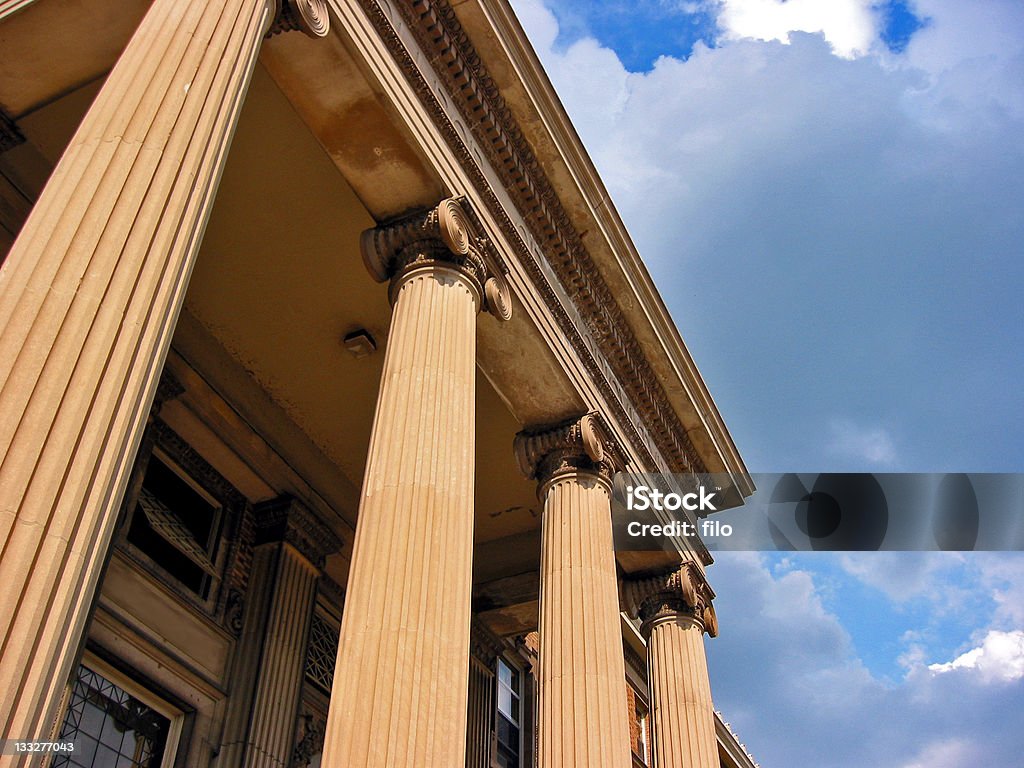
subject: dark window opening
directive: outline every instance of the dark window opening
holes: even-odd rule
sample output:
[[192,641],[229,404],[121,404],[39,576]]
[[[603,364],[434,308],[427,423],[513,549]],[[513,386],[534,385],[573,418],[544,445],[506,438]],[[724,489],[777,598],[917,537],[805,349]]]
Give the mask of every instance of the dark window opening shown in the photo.
[[127,540],[184,586],[204,600],[208,597],[212,581],[217,574],[215,562],[220,520],[220,506],[213,503],[159,457],[155,455],[149,461],[127,533]]

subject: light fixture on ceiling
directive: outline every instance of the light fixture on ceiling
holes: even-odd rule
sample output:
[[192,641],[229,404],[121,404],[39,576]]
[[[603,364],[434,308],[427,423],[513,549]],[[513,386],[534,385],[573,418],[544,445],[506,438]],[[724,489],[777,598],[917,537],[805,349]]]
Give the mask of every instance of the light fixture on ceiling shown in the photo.
[[342,341],[343,345],[355,358],[360,359],[368,356],[375,352],[377,348],[376,342],[372,335],[365,329],[360,328],[345,335]]

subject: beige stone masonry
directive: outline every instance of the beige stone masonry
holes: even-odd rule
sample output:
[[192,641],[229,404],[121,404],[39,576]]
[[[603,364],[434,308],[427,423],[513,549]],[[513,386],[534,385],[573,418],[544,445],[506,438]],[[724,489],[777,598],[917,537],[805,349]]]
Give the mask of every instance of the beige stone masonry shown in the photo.
[[364,234],[363,253],[372,274],[382,281],[390,277],[393,314],[370,443],[339,643],[338,657],[324,743],[323,764],[359,768],[373,766],[430,766],[434,768],[465,768],[470,632],[475,459],[475,384],[476,316],[485,300],[497,315],[508,309],[507,290],[491,281],[489,261],[460,203],[450,199],[426,212]]
[[221,764],[246,768],[286,768],[290,766],[303,677],[307,643],[318,581],[325,556],[337,550],[341,542],[307,509],[291,497],[282,497],[256,507],[257,543],[253,557],[253,573],[247,596],[247,605],[235,668],[225,740],[220,756]]
[[[278,9],[274,0],[155,0],[82,122],[7,257],[0,275],[0,626],[0,732],[12,737],[35,738],[48,734],[80,642],[127,479],[261,41]],[[0,765],[29,764],[30,757],[4,757]]]
[[631,763],[628,717],[624,688],[625,672],[619,617],[618,583],[613,549],[610,504],[610,477],[618,460],[595,415],[587,415],[578,420],[551,429],[526,431],[517,437],[515,447],[522,471],[540,482],[540,494],[544,502],[540,582],[539,725],[538,764],[539,768],[627,768]]
[[626,582],[624,586],[626,601],[642,622],[642,630],[647,639],[649,688],[651,693],[652,747],[655,768],[718,768],[719,762],[714,714],[703,637],[705,630],[713,636],[717,634],[717,621],[711,602],[713,596],[695,565],[686,564],[666,573]]

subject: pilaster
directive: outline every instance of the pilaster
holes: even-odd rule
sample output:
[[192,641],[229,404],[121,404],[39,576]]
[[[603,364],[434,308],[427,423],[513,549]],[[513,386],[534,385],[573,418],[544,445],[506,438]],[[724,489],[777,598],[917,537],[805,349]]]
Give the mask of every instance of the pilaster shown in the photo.
[[221,760],[221,765],[248,768],[287,768],[290,764],[309,633],[318,579],[325,557],[340,548],[340,540],[306,508],[292,497],[282,497],[255,507],[256,544],[253,554],[253,569],[232,689],[232,697]]

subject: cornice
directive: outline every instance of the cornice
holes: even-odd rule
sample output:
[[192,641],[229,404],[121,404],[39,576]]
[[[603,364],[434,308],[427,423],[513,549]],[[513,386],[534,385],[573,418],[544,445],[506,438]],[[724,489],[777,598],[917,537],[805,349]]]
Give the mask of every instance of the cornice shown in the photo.
[[[626,407],[634,408],[670,471],[699,472],[707,469],[694,448],[611,291],[569,219],[557,195],[455,15],[445,0],[415,0],[395,4],[399,14],[440,78],[447,93],[502,182],[535,241],[541,245],[547,263],[573,305],[602,359],[598,360],[548,280],[548,270],[538,260],[490,187],[474,156],[470,152],[383,9],[376,0],[358,0],[384,42],[475,185],[541,297],[553,313],[561,331],[580,356],[589,375],[608,400],[611,414],[625,431],[643,464],[652,469],[660,467]],[[605,365],[614,378],[614,386],[607,376]],[[624,406],[617,388],[628,398]]]

